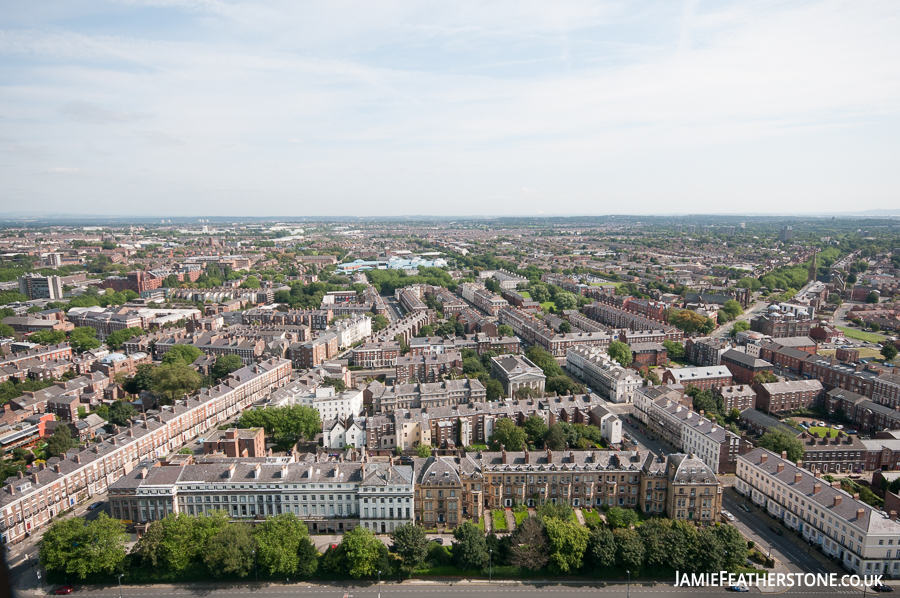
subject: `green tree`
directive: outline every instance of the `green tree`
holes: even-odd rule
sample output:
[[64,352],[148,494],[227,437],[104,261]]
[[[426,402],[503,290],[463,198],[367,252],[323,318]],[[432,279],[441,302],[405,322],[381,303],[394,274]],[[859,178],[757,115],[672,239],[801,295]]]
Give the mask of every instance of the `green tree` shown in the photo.
[[501,324],[498,328],[498,335],[501,337],[510,337],[514,336],[514,332],[511,326],[505,324]]
[[645,564],[652,566],[659,566],[668,564],[667,543],[667,537],[671,529],[671,520],[667,519],[653,518],[644,522],[637,530],[644,545],[645,552],[644,559]]
[[734,323],[729,333],[732,338],[735,338],[739,332],[744,332],[750,329],[750,323],[745,320],[741,320]]
[[762,384],[773,383],[778,381],[777,377],[770,371],[765,370],[759,372],[753,377],[752,381],[753,385]]
[[134,408],[130,403],[123,401],[116,401],[109,406],[108,419],[109,422],[120,426],[126,426],[134,413]]
[[416,450],[417,456],[420,458],[428,458],[432,456],[432,449],[430,445],[426,444],[419,444]]
[[197,371],[180,361],[175,361],[168,364],[164,364],[153,371],[152,380],[152,390],[161,393],[173,401],[183,394],[192,392],[200,387],[203,380]]
[[615,537],[612,531],[605,527],[601,526],[597,526],[591,532],[589,540],[589,553],[590,562],[597,568],[601,568],[612,567],[616,562],[616,550]]
[[454,542],[452,553],[456,566],[463,570],[479,570],[488,564],[487,546],[484,534],[477,526],[470,521],[466,521],[453,530]]
[[744,566],[748,553],[747,543],[740,532],[733,525],[724,525],[713,528],[718,538],[719,543],[723,550],[724,562],[724,568],[731,570]]
[[616,563],[619,567],[634,571],[638,570],[642,564],[644,559],[644,546],[639,535],[636,531],[628,529],[614,529],[613,534],[615,539],[616,551]]
[[787,451],[788,460],[795,462],[803,458],[804,450],[804,444],[800,439],[782,430],[769,430],[760,437],[758,445],[780,455],[783,451]]
[[559,332],[562,333],[569,333],[572,331],[572,327],[570,323],[567,321],[563,321],[559,326]]
[[885,361],[891,361],[898,355],[898,351],[894,345],[886,342],[880,351],[880,352]]
[[521,451],[526,438],[525,431],[517,426],[513,420],[509,418],[500,418],[495,424],[491,442],[496,446],[501,445],[510,451]]
[[498,380],[492,379],[488,379],[484,385],[486,392],[486,399],[489,401],[496,401],[503,396],[504,390],[502,384]]
[[565,431],[559,422],[549,428],[544,440],[545,447],[557,451],[562,450],[566,447],[567,439]]
[[561,502],[555,504],[551,502],[548,502],[543,505],[539,506],[536,511],[537,516],[543,521],[550,519],[557,519],[563,521],[572,521],[574,517],[574,510],[568,504]]
[[345,533],[341,543],[344,548],[347,561],[349,565],[349,574],[355,578],[360,578],[374,575],[378,568],[380,557],[379,547],[384,546],[371,531],[359,526]]
[[220,577],[228,575],[244,577],[250,572],[254,565],[254,557],[253,552],[256,546],[250,526],[245,523],[231,523],[218,531],[208,542],[203,551],[203,560],[213,577]]
[[182,344],[175,344],[165,353],[162,359],[162,365],[169,365],[182,364],[189,366],[201,355],[201,350],[192,345]]
[[397,527],[391,534],[392,542],[395,550],[401,561],[401,570],[411,576],[412,572],[425,562],[428,555],[429,543],[426,537],[424,528],[409,522]]
[[10,338],[15,336],[15,330],[9,324],[0,323],[0,338]]
[[698,546],[695,561],[695,566],[698,571],[706,571],[710,572],[722,570],[725,564],[724,548],[713,527],[705,527],[698,533]]
[[102,512],[95,521],[87,521],[81,518],[71,518],[53,522],[44,533],[40,543],[39,556],[41,564],[48,570],[57,572],[83,579],[92,574],[109,574],[118,569],[126,558],[125,543],[128,537],[125,531],[125,525],[122,521],[110,518]]
[[582,567],[584,555],[588,547],[589,532],[586,528],[575,522],[562,520],[554,518],[545,518],[543,522],[549,541],[549,563],[551,570],[558,574],[573,573]]
[[233,355],[221,355],[217,357],[211,373],[215,379],[220,380],[224,378],[230,373],[243,367],[243,362],[239,356],[231,354]]
[[576,309],[578,306],[578,297],[572,293],[568,292],[558,292],[553,300],[558,311]]
[[247,289],[257,289],[261,287],[260,281],[258,277],[254,275],[250,275],[241,283],[240,287]]
[[143,329],[136,327],[132,327],[113,332],[107,337],[106,342],[107,346],[111,349],[116,350],[120,349],[124,343],[134,337],[143,335],[144,333]]
[[637,523],[638,519],[637,515],[633,509],[626,509],[619,507],[612,507],[607,512],[606,516],[607,522],[612,529],[622,528],[629,529]]
[[142,391],[151,390],[153,386],[153,373],[156,368],[150,364],[143,364],[137,366],[134,376],[126,380],[123,386],[124,390],[131,394],[138,394]]
[[555,393],[560,396],[564,396],[583,393],[584,387],[568,376],[564,374],[548,378],[545,383],[545,392],[550,393]]
[[517,526],[512,536],[512,545],[510,551],[510,565],[534,570],[538,570],[546,566],[549,560],[549,538],[544,528],[543,522],[537,518],[529,517]]
[[378,314],[372,318],[372,332],[378,332],[384,329],[388,326],[390,322],[384,315]]
[[317,561],[315,548],[309,538],[306,524],[292,513],[288,513],[268,518],[253,530],[258,552],[257,557],[260,566],[271,575],[291,577],[295,576],[308,577],[315,572]]
[[879,303],[880,297],[879,293],[875,291],[871,291],[866,295],[865,302],[872,304]]
[[632,361],[632,354],[630,349],[626,343],[617,340],[611,342],[607,350],[608,355],[614,360],[624,367],[627,367]]
[[36,332],[30,335],[28,340],[31,342],[41,344],[58,344],[66,340],[66,336],[65,332],[60,330],[47,330]]
[[729,320],[733,320],[744,313],[741,304],[734,300],[727,300],[720,309],[720,313],[724,313]]
[[61,455],[75,446],[76,444],[71,435],[71,431],[67,425],[61,425],[55,428],[53,435],[47,441],[47,445],[45,448],[45,452],[48,458]]
[[681,359],[684,355],[684,348],[683,344],[675,341],[670,340],[666,340],[662,343],[667,352],[667,354],[670,359]]
[[467,375],[474,375],[485,371],[481,361],[478,357],[469,357],[463,359],[463,373]]
[[675,520],[670,523],[670,528],[666,536],[666,553],[669,566],[677,570],[688,571],[695,570],[694,561],[698,546],[698,532],[695,526],[683,520]]
[[546,434],[548,429],[546,423],[543,418],[536,414],[533,414],[526,419],[522,426],[529,442],[536,445],[542,443],[543,439]]
[[101,347],[102,342],[96,338],[96,330],[90,327],[78,327],[69,332],[69,343],[74,351],[80,353]]

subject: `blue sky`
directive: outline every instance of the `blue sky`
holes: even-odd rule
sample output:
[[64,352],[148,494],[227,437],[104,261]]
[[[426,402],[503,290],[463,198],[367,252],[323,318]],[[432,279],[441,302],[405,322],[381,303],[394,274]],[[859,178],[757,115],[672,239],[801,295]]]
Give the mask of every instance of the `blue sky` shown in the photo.
[[139,215],[500,215],[735,212],[808,214],[900,206],[900,35],[900,4],[893,2],[524,2],[349,2],[160,0],[1,2],[0,21],[0,207],[5,211]]

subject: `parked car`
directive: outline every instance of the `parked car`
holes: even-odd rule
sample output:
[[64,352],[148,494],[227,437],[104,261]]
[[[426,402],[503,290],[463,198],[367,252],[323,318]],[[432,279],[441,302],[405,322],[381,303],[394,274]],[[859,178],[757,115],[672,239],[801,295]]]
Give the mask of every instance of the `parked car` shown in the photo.
[[648,439],[651,441],[655,441],[655,437],[652,436],[648,436]]
[[872,586],[872,590],[876,592],[892,592],[894,591],[893,587],[882,584],[880,584]]
[[437,544],[443,545],[443,538],[434,538],[430,541]]
[[848,434],[856,434],[859,432],[855,429],[849,429],[845,431]]
[[826,422],[822,421],[821,420],[818,424],[818,426],[825,427],[827,426]]
[[632,422],[630,418],[626,418],[626,422],[629,424],[633,423]]
[[844,426],[839,424],[840,425],[834,425],[833,427],[838,430],[843,430]]
[[728,587],[729,590],[735,592],[747,592],[750,590],[744,585],[733,585]]
[[741,509],[748,513],[752,512],[751,511],[750,507],[745,503],[741,503],[740,506]]
[[770,526],[769,529],[774,533],[777,535],[782,536],[783,534],[783,530],[779,528],[774,526]]
[[86,508],[90,511],[96,509],[102,506],[103,502],[102,501],[98,501],[93,503]]
[[65,585],[55,590],[53,594],[60,595],[67,595],[72,593],[75,589],[70,585]]
[[734,521],[735,519],[734,515],[729,512],[730,511],[722,510],[721,515],[725,518],[730,521]]

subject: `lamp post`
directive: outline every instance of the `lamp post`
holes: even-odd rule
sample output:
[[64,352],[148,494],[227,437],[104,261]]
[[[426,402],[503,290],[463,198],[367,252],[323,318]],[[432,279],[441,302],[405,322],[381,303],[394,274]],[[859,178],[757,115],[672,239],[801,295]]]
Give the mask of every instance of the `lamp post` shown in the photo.
[[381,582],[380,581],[381,570],[379,570],[377,571],[378,575],[378,584],[380,585]]
[[627,587],[627,598],[630,598],[630,570],[627,570],[626,572],[628,576]]
[[258,562],[255,555],[256,555],[255,549],[251,551],[254,559],[255,576],[255,580],[257,584],[258,582]]
[[122,598],[122,591],[121,580],[124,575],[124,574],[119,573],[117,577],[118,578],[118,582],[119,588],[120,598]]
[[489,549],[489,582],[492,582],[492,549]]

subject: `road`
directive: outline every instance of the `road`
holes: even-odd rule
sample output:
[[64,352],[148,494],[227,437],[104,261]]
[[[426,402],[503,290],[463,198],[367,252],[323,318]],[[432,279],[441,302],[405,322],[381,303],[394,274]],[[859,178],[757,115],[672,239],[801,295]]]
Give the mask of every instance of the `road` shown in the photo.
[[[577,583],[564,585],[535,582],[513,583],[482,583],[398,584],[392,583],[357,585],[336,582],[330,585],[283,584],[218,586],[211,584],[153,587],[123,587],[121,595],[133,598],[156,598],[160,596],[210,596],[214,595],[229,596],[263,595],[270,596],[302,596],[313,598],[387,598],[395,597],[462,598],[484,595],[510,595],[515,593],[518,598],[581,598],[597,594],[612,598],[620,598],[646,596],[730,596],[734,594],[723,587],[674,587],[670,584],[610,583],[601,584]],[[851,588],[810,587],[789,590],[779,595],[860,594]],[[72,595],[80,596],[119,597],[119,588],[113,587],[81,590]],[[752,588],[751,593],[760,593],[760,589]]]
[[735,322],[747,320],[748,322],[756,313],[765,309],[769,304],[763,301],[762,301],[758,301],[750,306],[748,308],[744,313],[732,321],[720,326],[710,334],[710,336],[716,338],[724,336],[729,333]]
[[395,298],[393,297],[384,296],[383,298],[388,308],[389,314],[389,319],[393,322],[402,319],[403,315],[403,310]]

